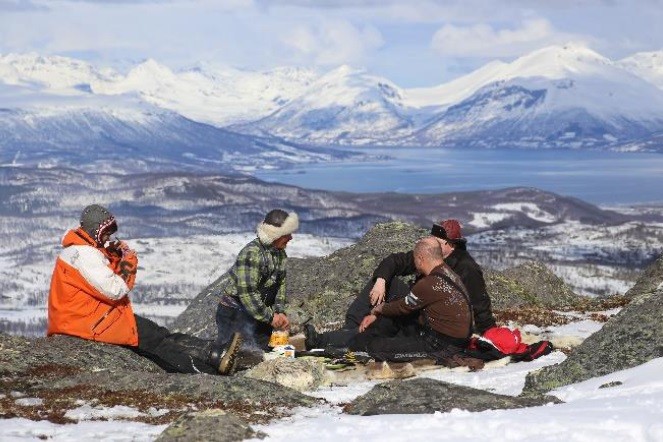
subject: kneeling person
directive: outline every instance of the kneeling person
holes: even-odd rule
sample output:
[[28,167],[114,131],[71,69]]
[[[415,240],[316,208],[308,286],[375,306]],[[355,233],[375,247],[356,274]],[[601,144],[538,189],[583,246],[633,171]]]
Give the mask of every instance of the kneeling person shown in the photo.
[[370,314],[364,318],[359,329],[369,331],[375,321],[381,316],[391,318],[410,315],[418,311],[418,318],[412,327],[403,328],[394,336],[386,337],[364,332],[358,334],[351,344],[351,349],[365,351],[378,359],[387,360],[402,360],[398,355],[407,354],[418,354],[422,357],[431,354],[454,354],[466,346],[471,335],[473,318],[471,305],[467,291],[459,277],[445,264],[439,244],[432,237],[417,242],[414,251],[415,267],[424,277],[417,282],[406,297],[386,303],[382,303],[373,308]]
[[286,269],[287,255],[285,250],[294,232],[298,229],[299,223],[297,213],[288,213],[278,208],[269,212],[257,227],[257,237],[245,246],[239,253],[235,263],[229,272],[229,279],[221,290],[216,316],[219,340],[224,341],[235,332],[241,331],[246,337],[248,343],[256,346],[263,350],[268,350],[269,339],[273,330],[288,330],[289,321],[285,313],[286,295]]

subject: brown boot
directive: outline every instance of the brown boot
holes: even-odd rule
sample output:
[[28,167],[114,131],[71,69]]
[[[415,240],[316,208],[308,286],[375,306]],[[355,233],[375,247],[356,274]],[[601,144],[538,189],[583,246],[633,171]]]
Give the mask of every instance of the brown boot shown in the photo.
[[213,350],[209,357],[210,364],[217,368],[218,373],[222,375],[229,375],[233,373],[237,357],[242,341],[242,337],[239,332],[235,332],[227,345],[223,349]]

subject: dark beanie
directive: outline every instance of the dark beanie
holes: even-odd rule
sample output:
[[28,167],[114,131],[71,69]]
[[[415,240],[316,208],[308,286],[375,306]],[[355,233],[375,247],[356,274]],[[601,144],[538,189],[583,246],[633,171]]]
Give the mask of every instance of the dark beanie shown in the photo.
[[115,233],[117,230],[117,226],[115,218],[108,209],[96,204],[87,206],[82,212],[80,219],[80,226],[97,244],[101,245],[101,236],[106,233],[111,234]]

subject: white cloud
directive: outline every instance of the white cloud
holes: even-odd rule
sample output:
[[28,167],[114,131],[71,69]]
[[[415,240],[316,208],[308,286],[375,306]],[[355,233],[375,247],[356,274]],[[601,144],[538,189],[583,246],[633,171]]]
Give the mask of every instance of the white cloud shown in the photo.
[[382,46],[384,41],[380,32],[372,26],[357,27],[347,21],[338,20],[330,22],[326,22],[318,26],[300,25],[284,36],[282,40],[284,44],[294,51],[297,58],[310,61],[318,65],[331,65],[361,62],[367,53]]
[[514,29],[497,29],[487,24],[477,24],[470,26],[445,25],[434,33],[431,43],[432,48],[441,55],[452,56],[500,57],[521,55],[525,52],[549,44],[572,40],[583,40],[581,38],[556,31],[546,19],[531,19],[523,22],[521,26]]

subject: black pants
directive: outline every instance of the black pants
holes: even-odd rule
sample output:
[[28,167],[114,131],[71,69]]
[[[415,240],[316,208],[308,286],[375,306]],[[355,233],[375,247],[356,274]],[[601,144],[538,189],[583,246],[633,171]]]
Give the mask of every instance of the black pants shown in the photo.
[[273,329],[270,324],[258,321],[254,318],[242,307],[232,307],[219,303],[217,308],[216,317],[216,321],[218,334],[217,343],[228,341],[235,332],[241,332],[244,339],[244,345],[248,350],[252,347],[264,351],[270,351],[268,344]]
[[[466,344],[466,340],[442,336],[430,330],[425,329],[413,321],[401,325],[396,333],[390,336],[360,333],[353,341],[351,346],[354,350],[366,352],[377,360],[386,361],[402,362],[425,358],[442,359],[462,351]],[[379,316],[378,321],[383,318]]]
[[[349,307],[346,313],[344,328],[350,329],[358,327],[365,316],[369,314],[372,308],[370,301],[370,292],[375,282],[371,280],[362,290]],[[405,297],[410,291],[410,287],[398,278],[393,278],[389,283],[384,301],[388,302]]]
[[131,348],[137,353],[151,360],[168,372],[191,373],[201,373],[217,374],[217,368],[207,364],[207,358],[214,345],[213,341],[204,340],[193,336],[180,333],[172,333],[167,329],[146,318],[135,315],[137,327],[139,346]]
[[[325,348],[329,346],[338,348],[351,347],[353,340],[359,333],[358,328],[364,317],[370,313],[372,307],[370,301],[370,292],[374,284],[372,280],[369,282],[351,304],[346,313],[345,323],[342,329],[332,331],[319,334],[317,345],[321,348]],[[393,321],[388,318],[381,317],[378,321],[374,322],[362,335],[367,336],[391,336],[395,335],[401,325],[401,320]],[[395,278],[390,282],[386,296],[386,301],[396,300],[406,296],[410,291],[408,286],[399,279]]]

